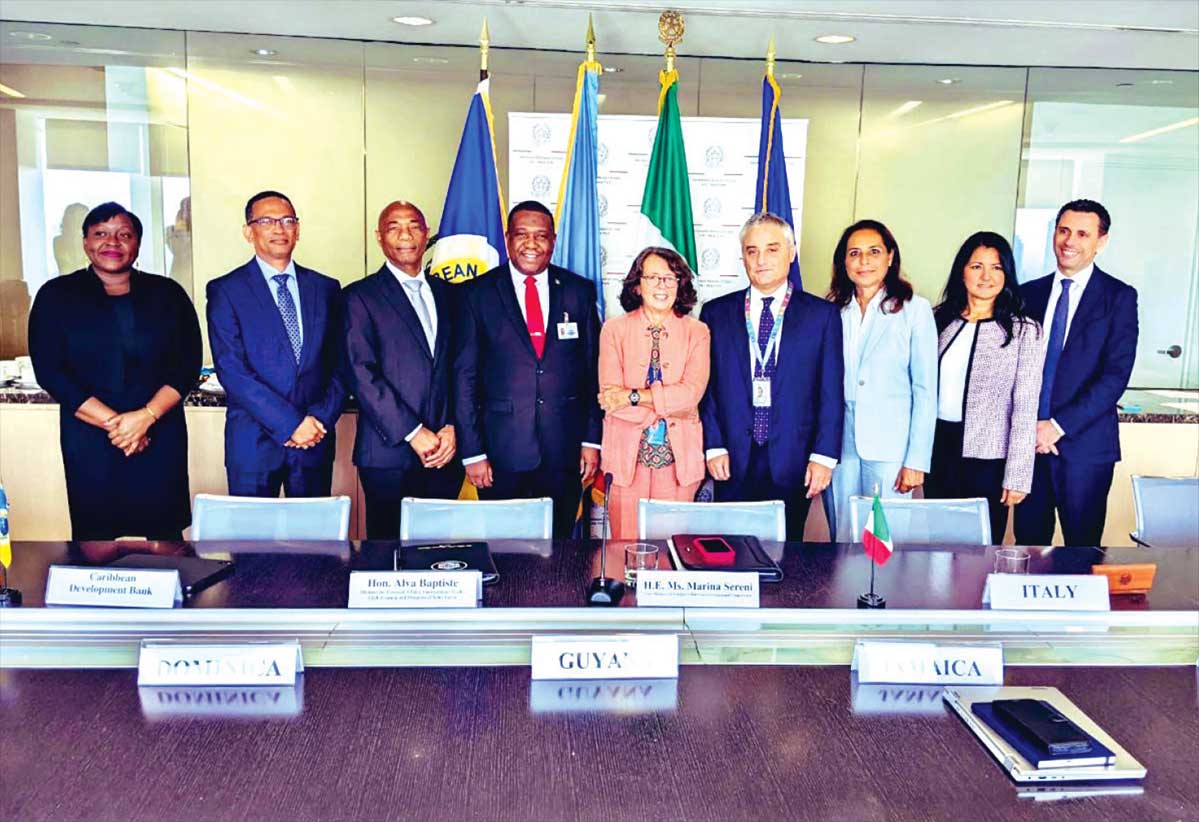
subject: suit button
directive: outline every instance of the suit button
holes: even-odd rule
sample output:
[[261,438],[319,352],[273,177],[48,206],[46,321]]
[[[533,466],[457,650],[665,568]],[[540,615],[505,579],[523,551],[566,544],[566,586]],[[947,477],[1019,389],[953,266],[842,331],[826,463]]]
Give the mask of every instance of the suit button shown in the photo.
[[541,368],[537,368],[535,374],[536,372],[536,375],[540,376],[544,374],[544,370]]
[[540,398],[537,399],[537,404],[542,405],[544,404],[544,399]]

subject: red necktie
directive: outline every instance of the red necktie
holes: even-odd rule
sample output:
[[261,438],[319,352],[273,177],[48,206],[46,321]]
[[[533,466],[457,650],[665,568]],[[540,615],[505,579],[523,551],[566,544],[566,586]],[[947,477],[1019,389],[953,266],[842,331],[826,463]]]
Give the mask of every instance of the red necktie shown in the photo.
[[525,280],[525,297],[526,323],[536,355],[540,360],[543,354],[545,345],[545,331],[540,300],[534,276],[527,276]]

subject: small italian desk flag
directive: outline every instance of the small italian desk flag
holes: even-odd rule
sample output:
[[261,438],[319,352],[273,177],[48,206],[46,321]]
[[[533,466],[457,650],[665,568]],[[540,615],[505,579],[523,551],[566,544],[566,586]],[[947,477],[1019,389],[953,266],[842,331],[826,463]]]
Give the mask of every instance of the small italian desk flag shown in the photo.
[[863,531],[862,540],[865,552],[876,565],[882,566],[891,558],[894,547],[879,495],[875,493],[870,517]]

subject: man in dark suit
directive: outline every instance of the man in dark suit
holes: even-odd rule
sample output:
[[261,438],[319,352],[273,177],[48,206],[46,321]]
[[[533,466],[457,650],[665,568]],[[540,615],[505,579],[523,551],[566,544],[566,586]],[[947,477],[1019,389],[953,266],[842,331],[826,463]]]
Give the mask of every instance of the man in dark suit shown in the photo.
[[760,213],[750,218],[740,231],[743,261],[751,286],[705,303],[700,316],[711,331],[711,376],[701,408],[708,471],[715,480],[717,501],[783,500],[786,506],[787,540],[801,540],[811,499],[826,489],[840,454],[843,420],[843,365],[841,320],[836,306],[793,287],[787,277],[797,253],[790,225],[771,213]]
[[458,288],[460,296],[455,365],[456,377],[455,405],[460,451],[468,478],[484,499],[553,497],[555,537],[569,537],[576,513],[582,485],[590,481],[598,468],[602,418],[597,402],[599,322],[594,284],[550,262],[555,241],[553,217],[542,204],[530,200],[516,205],[508,216],[506,242],[509,262]]
[[1047,343],[1037,427],[1037,453],[1031,492],[1015,510],[1014,526],[1016,542],[1029,545],[1050,545],[1055,532],[1055,510],[1060,519],[1065,545],[1097,546],[1101,542],[1114,466],[1120,458],[1117,402],[1128,385],[1136,354],[1138,334],[1137,295],[1135,289],[1099,269],[1092,261],[1107,243],[1111,221],[1107,210],[1098,202],[1083,199],[1066,203],[1058,212],[1053,244],[1058,266],[1056,273],[1025,283],[1021,289],[1029,315],[1042,322]]
[[453,458],[456,451],[455,428],[450,422],[452,310],[452,285],[424,275],[422,261],[429,235],[424,214],[413,204],[397,200],[382,209],[375,236],[386,259],[378,272],[345,288],[345,352],[350,389],[358,399],[359,409],[354,455],[365,494],[367,539],[399,539],[401,500],[407,496],[454,500],[462,484],[463,468]]
[[207,315],[210,343],[217,375],[226,392],[225,461],[230,495],[276,497],[282,488],[288,497],[325,496],[330,495],[334,449],[334,431],[346,394],[340,374],[340,286],[336,280],[295,264],[291,257],[299,238],[299,222],[290,199],[277,191],[261,191],[246,203],[243,234],[256,253],[248,263],[207,284]]

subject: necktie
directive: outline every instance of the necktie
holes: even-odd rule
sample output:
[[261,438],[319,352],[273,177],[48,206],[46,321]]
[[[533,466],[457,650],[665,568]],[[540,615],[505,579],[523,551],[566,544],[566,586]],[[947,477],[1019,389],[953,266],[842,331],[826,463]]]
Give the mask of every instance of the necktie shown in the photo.
[[288,288],[287,284],[290,274],[279,274],[272,277],[277,285],[276,301],[291,345],[297,365],[301,359],[302,339],[299,324],[296,305]]
[[545,330],[539,294],[536,285],[536,280],[534,276],[526,276],[525,281],[525,296],[526,324],[536,355],[540,359],[543,354],[545,346]]
[[421,324],[430,352],[432,352],[435,343],[431,318],[421,292],[423,282],[418,279],[404,281],[404,286],[409,292],[409,296]]
[[1064,345],[1069,307],[1069,291],[1072,281],[1068,279],[1061,279],[1061,292],[1056,304],[1046,351],[1037,419],[1046,420],[1050,418],[1050,404],[1055,375]]
[[[759,323],[757,345],[762,356],[766,357],[766,349],[774,324],[774,318],[770,308],[774,297],[764,297]],[[755,406],[753,410],[753,438],[755,443],[762,445],[767,442],[770,424],[771,407],[759,407]],[[770,357],[764,364],[759,364],[755,358],[753,378],[772,378],[775,368],[775,356],[773,351]]]

